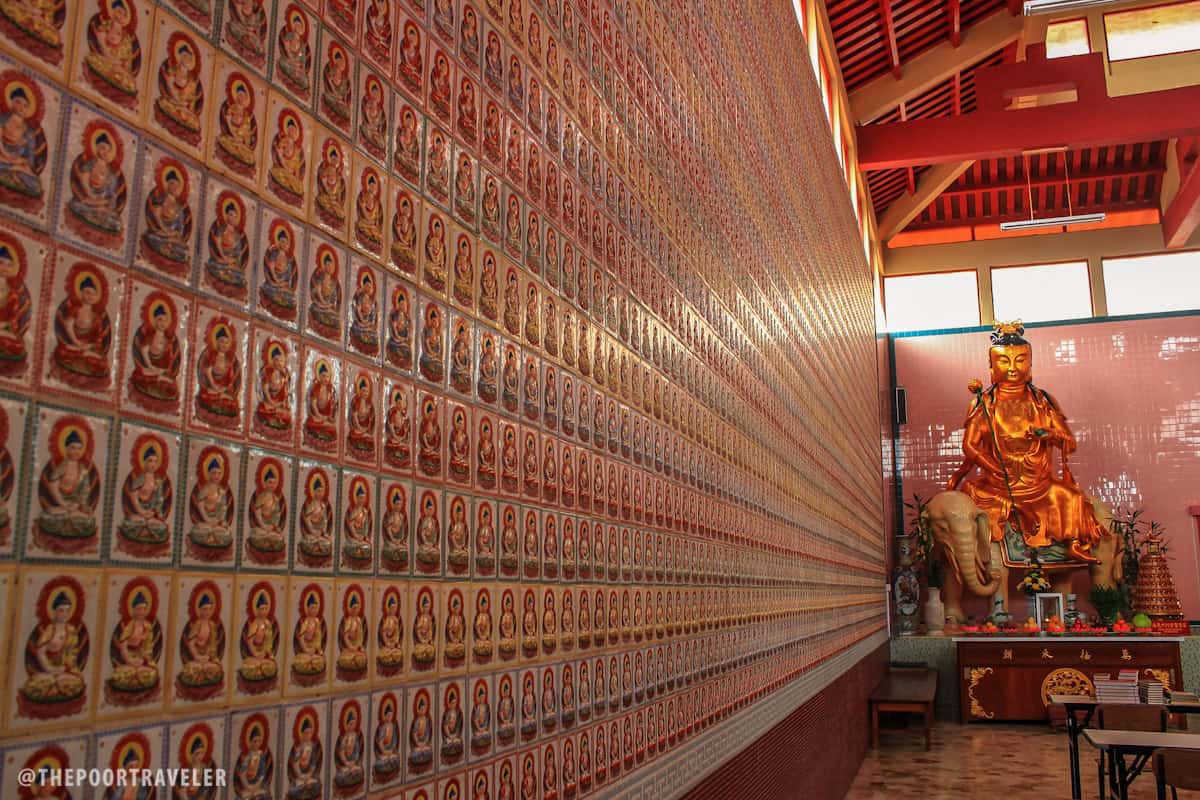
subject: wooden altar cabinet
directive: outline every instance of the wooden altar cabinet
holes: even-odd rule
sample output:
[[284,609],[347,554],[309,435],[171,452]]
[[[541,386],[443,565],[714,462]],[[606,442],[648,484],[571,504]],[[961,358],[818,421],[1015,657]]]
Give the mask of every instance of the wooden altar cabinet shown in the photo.
[[1142,679],[1157,678],[1169,687],[1181,687],[1180,637],[1096,636],[1007,636],[985,637],[954,637],[956,643],[960,702],[960,716],[963,723],[985,720],[1047,720],[1050,694],[1095,694],[1092,679],[1096,673],[1108,673],[1115,679],[1119,670],[1137,668]]

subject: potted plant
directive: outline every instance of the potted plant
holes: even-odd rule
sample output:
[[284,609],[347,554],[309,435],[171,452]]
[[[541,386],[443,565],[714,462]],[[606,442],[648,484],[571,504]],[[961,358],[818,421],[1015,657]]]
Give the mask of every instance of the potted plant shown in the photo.
[[911,502],[906,502],[904,506],[912,512],[910,523],[910,534],[916,545],[919,568],[927,590],[923,617],[927,633],[940,633],[945,629],[945,608],[941,598],[941,589],[944,584],[944,567],[938,555],[936,541],[933,536],[931,527],[922,515],[927,502],[915,493]]

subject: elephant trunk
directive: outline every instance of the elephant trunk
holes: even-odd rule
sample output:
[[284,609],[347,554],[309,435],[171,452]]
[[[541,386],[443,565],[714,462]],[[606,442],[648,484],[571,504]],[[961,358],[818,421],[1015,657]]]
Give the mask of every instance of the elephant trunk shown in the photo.
[[990,529],[986,513],[980,512],[975,517],[975,529],[966,535],[953,536],[942,543],[950,566],[965,587],[974,595],[987,597],[993,595],[999,590],[1001,577],[989,573],[989,564],[984,561],[980,554],[989,554],[988,545],[990,538]]

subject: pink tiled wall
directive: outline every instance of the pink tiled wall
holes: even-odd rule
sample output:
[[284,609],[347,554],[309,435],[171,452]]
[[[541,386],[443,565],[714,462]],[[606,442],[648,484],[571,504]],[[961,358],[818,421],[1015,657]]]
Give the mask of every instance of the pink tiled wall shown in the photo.
[[[1112,507],[1143,507],[1144,517],[1165,524],[1173,574],[1186,617],[1200,619],[1200,561],[1195,524],[1186,509],[1200,500],[1200,315],[1179,316],[1028,328],[1026,335],[1034,347],[1034,383],[1052,393],[1065,412],[1079,443],[1078,452],[1071,458],[1071,468],[1082,487]],[[970,400],[965,384],[974,377],[987,382],[988,333],[972,332],[895,338],[896,381],[908,391],[908,423],[900,428],[899,473],[905,498],[916,492],[926,498],[940,490],[961,461],[962,422]],[[1085,574],[1077,573],[1074,589],[1085,598],[1089,587]],[[968,613],[982,613],[982,600],[977,608],[967,607]]]

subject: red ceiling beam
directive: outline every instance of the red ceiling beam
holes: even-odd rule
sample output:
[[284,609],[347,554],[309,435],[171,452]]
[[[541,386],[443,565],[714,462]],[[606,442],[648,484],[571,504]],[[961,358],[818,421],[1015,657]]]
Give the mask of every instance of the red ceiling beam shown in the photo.
[[956,48],[960,46],[961,42],[961,17],[960,0],[949,0],[948,6],[949,20],[949,39],[952,46]]
[[1192,160],[1190,170],[1183,174],[1178,191],[1163,215],[1162,223],[1164,243],[1169,248],[1177,248],[1184,247],[1200,225],[1200,161]]
[[879,0],[880,9],[886,42],[888,46],[891,65],[891,71],[893,76],[898,79],[902,76],[896,31],[892,10],[892,0]]
[[[862,126],[857,130],[860,168],[870,170],[1017,156],[1028,150],[1058,147],[1080,148],[1175,138],[1200,133],[1200,85],[1111,98],[1105,93],[1102,55],[1095,54],[1045,61],[1043,48],[1029,48],[1030,61],[985,68],[976,72],[977,112],[961,116]],[[1013,98],[1074,89],[1077,102],[1013,110],[1005,110]]]
[[[1055,186],[1063,186],[1067,183],[1064,175],[1056,174],[1041,177],[1027,181],[1023,178],[1006,182],[952,187],[942,192],[941,196],[989,194],[1019,190],[1023,191],[1029,188],[1036,189]],[[1166,170],[1164,165],[1117,169],[1111,169],[1077,174],[1072,173],[1069,180],[1073,190],[1081,185],[1114,180],[1125,180],[1150,176],[1162,176]]]

